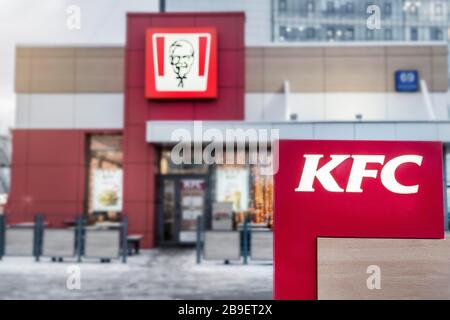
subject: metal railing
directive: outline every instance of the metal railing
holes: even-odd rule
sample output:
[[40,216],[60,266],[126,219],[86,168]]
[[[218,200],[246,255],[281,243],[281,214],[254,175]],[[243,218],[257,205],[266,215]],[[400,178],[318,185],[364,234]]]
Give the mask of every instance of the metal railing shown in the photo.
[[[204,224],[203,219],[200,215],[197,219],[196,252],[196,261],[198,265],[204,260],[223,260],[226,265],[230,261],[229,257],[234,256],[234,260],[240,259],[245,266],[251,261],[273,261],[272,249],[273,245],[273,234],[271,230],[263,231],[256,231],[251,229],[249,219],[245,219],[241,227],[236,231],[206,231]],[[205,243],[207,250],[215,250],[216,253],[208,256],[205,252]],[[221,236],[215,239],[207,236],[213,234]],[[205,242],[210,241],[217,241],[212,246]],[[230,249],[233,253],[229,253]],[[269,251],[265,250],[267,247]]]
[[[128,233],[128,216],[123,216],[121,221],[117,228],[108,230],[91,228],[85,225],[84,220],[82,216],[78,216],[75,222],[75,226],[71,228],[49,228],[45,221],[45,216],[42,214],[37,214],[34,219],[33,223],[20,224],[8,226],[5,215],[0,215],[0,260],[8,256],[30,256],[34,257],[36,262],[40,261],[41,257],[47,257],[52,259],[52,261],[63,261],[64,258],[73,258],[78,262],[82,262],[83,258],[89,259],[93,258],[98,259],[102,262],[108,262],[112,259],[121,259],[123,263],[127,263],[128,247],[127,237]],[[109,241],[116,238],[117,242]]]

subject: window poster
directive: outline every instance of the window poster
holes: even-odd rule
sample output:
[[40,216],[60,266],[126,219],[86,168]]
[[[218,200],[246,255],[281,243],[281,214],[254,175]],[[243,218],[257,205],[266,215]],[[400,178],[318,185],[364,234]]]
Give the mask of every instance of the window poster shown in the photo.
[[249,195],[249,170],[245,167],[230,167],[225,166],[221,167],[218,167],[216,171],[216,201],[221,202],[231,202],[233,205],[233,211],[244,211],[248,209]]
[[93,194],[93,211],[122,211],[122,178],[123,174],[121,169],[107,170],[109,169],[96,169],[94,173]]

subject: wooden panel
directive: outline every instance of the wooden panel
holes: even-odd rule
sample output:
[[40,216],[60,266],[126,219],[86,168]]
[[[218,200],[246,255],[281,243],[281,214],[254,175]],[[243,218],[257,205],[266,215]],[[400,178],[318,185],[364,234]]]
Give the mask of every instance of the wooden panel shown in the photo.
[[303,57],[292,56],[288,57],[266,57],[264,60],[264,92],[279,92],[282,90],[284,81],[287,80],[290,82],[290,88],[292,92],[323,92],[324,88],[324,66],[322,57]]
[[124,84],[124,49],[120,47],[18,47],[16,50],[16,64],[15,89],[17,93],[37,93],[108,92],[123,92]]
[[78,47],[80,48],[75,48],[75,55],[77,58],[94,57],[119,57],[124,58],[125,52],[124,53],[124,48],[120,47]]
[[434,55],[447,55],[447,46],[445,45],[442,45],[438,46],[432,46],[431,48],[433,56]]
[[384,92],[386,89],[386,76],[385,69],[386,61],[384,56],[348,56],[344,57],[326,57],[326,92]]
[[32,61],[31,57],[23,57],[16,53],[15,68],[15,92],[20,93],[26,93],[31,91],[31,61]]
[[432,81],[429,85],[429,90],[433,92],[447,92],[448,88],[448,73],[443,71],[448,70],[448,61],[446,55],[433,55],[432,58]]
[[124,61],[123,57],[85,57],[76,59],[76,79],[75,92],[122,92],[124,87]]
[[72,47],[32,47],[30,48],[31,52],[31,56],[34,58],[53,58],[57,57],[62,58],[74,58],[75,53],[75,49]]
[[33,57],[31,69],[31,92],[40,93],[50,92],[61,93],[74,92],[75,86],[75,64],[74,57]]
[[431,50],[431,46],[412,46],[406,45],[404,46],[386,46],[387,50],[386,52],[388,56],[403,56],[401,57],[410,56],[430,56],[432,52]]
[[262,56],[249,56],[247,55],[245,67],[246,69],[245,73],[246,81],[245,87],[247,92],[264,92],[264,60]]
[[324,49],[320,47],[268,47],[264,48],[264,57],[320,57],[324,55]]
[[354,46],[337,46],[335,47],[331,47],[325,48],[325,56],[330,57],[332,56],[337,57],[345,57],[349,58],[355,56],[385,56],[385,47],[381,46],[376,47],[374,46],[364,46],[360,47]]
[[240,236],[239,232],[235,231],[207,231],[204,235],[204,260],[240,260]]
[[[319,238],[317,251],[318,263],[318,299],[450,299],[450,238],[448,234],[445,240],[397,239],[371,239]],[[378,266],[380,271],[380,289],[368,289],[367,281],[373,272],[368,273],[368,266]]]

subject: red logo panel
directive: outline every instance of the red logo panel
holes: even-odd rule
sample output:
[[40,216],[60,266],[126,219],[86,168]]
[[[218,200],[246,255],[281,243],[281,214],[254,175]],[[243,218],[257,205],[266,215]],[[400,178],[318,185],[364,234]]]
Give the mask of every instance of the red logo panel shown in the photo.
[[146,31],[146,98],[176,99],[185,98],[217,98],[217,33],[215,28],[209,27],[203,28],[151,28]]
[[433,238],[440,239],[444,237],[443,161],[442,144],[437,142],[340,141],[279,141],[279,170],[275,176],[274,251],[274,298],[279,299],[317,299],[317,264],[316,237],[408,238]]

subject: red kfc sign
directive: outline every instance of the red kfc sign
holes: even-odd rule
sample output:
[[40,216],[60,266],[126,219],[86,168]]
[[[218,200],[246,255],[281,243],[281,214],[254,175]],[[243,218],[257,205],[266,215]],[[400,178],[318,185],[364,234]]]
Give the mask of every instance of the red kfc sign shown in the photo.
[[279,299],[317,299],[316,277],[317,266],[316,237],[408,238],[433,238],[440,239],[444,237],[443,161],[442,144],[437,142],[338,141],[279,141],[279,170],[275,176],[274,251],[274,298]]
[[195,27],[197,28],[151,28],[147,30],[146,37],[146,97],[151,98],[177,99],[184,98],[217,98],[217,34],[215,28]]

